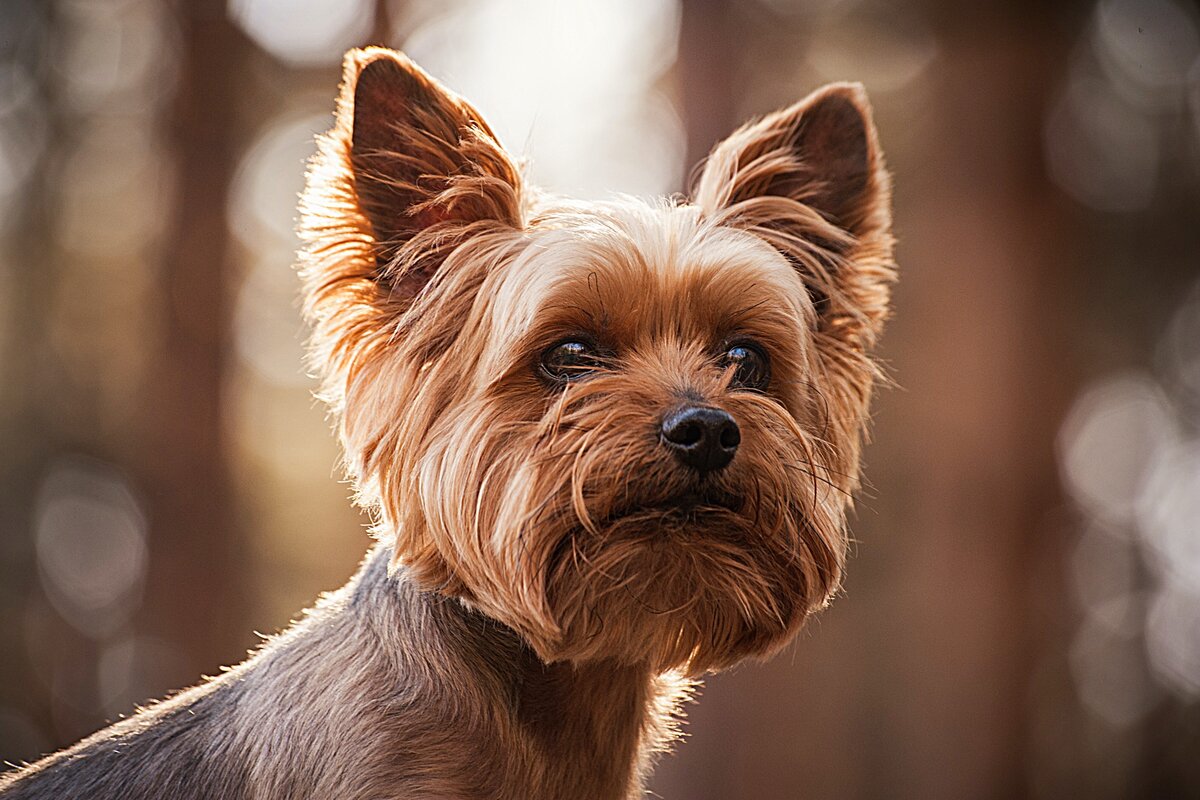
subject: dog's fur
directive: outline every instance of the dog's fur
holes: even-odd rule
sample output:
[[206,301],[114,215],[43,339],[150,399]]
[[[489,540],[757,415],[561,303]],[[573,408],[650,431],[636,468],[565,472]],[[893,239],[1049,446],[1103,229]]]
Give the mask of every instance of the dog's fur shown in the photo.
[[[854,490],[875,367],[868,356],[885,318],[893,272],[888,181],[864,92],[857,85],[835,84],[741,129],[717,146],[703,168],[690,201],[575,203],[536,192],[475,110],[394,51],[373,48],[349,54],[334,127],[321,141],[302,200],[302,270],[314,354],[362,503],[376,515],[380,542],[355,578],[243,664],[0,781],[4,798],[634,798],[654,757],[674,738],[676,708],[697,675],[778,651],[839,586],[847,544],[845,516]],[[684,405],[725,410],[737,422],[742,440],[728,467],[705,472],[679,463],[663,442],[664,417]],[[595,354],[572,381],[546,371],[544,355],[562,341],[585,342]],[[725,353],[745,344],[770,357],[769,384],[746,386]]]

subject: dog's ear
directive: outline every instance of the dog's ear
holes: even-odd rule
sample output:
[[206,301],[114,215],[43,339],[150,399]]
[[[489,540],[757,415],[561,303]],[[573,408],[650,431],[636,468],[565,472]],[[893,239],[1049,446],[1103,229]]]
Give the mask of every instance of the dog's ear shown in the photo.
[[376,48],[352,52],[346,60],[344,92],[352,88],[351,109],[341,106],[340,113],[352,113],[350,158],[360,206],[371,223],[377,245],[376,257],[383,267],[396,249],[416,233],[441,223],[497,222],[515,227],[520,225],[517,169],[479,113],[404,56],[391,51]]
[[710,214],[762,197],[788,198],[814,210],[838,228],[858,238],[890,227],[889,186],[865,89],[859,84],[839,83],[826,86],[793,105],[745,125],[716,146],[706,162],[695,191],[696,203]]
[[[439,266],[438,254],[450,243],[488,226],[520,227],[523,219],[519,170],[482,117],[472,106],[436,81],[404,55],[381,47],[349,51],[346,57],[334,128],[322,139],[319,153],[310,165],[308,186],[302,199],[302,236],[308,241],[309,269],[318,256],[330,271],[343,275],[350,269],[376,282],[389,303],[403,305],[420,291]],[[406,255],[404,245],[423,233],[422,245]],[[336,249],[329,260],[323,257],[329,249]]]

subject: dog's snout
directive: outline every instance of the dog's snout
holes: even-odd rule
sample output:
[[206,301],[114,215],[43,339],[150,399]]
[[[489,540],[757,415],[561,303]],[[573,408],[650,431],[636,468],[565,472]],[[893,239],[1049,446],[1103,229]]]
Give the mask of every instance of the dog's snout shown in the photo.
[[720,409],[703,406],[686,406],[667,415],[662,421],[661,436],[663,442],[680,462],[703,473],[717,471],[727,466],[733,459],[741,440],[739,427],[731,415]]

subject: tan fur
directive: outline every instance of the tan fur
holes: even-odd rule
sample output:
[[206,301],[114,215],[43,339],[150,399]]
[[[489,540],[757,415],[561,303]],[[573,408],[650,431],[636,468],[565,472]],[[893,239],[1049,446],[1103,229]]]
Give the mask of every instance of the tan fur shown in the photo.
[[[847,546],[846,514],[855,488],[876,367],[869,356],[887,313],[893,266],[888,179],[862,87],[840,83],[740,129],[713,150],[689,202],[618,200],[583,205],[530,189],[479,113],[398,53],[376,48],[349,53],[334,128],[321,139],[302,199],[302,271],[313,353],[362,505],[375,515],[381,545],[353,581],[253,658],[202,691],[225,709],[222,728],[196,746],[226,754],[243,778],[209,797],[638,798],[652,759],[674,739],[678,705],[697,676],[779,650],[840,585]],[[674,459],[661,438],[664,417],[685,405],[725,410],[741,430],[735,458],[720,471],[700,472]],[[583,338],[604,356],[586,380],[558,383],[540,370],[541,356],[557,343]],[[721,356],[734,343],[748,341],[770,355],[771,381],[761,389],[739,385]],[[102,734],[82,746],[89,756],[112,741]],[[190,709],[187,693],[171,703]]]

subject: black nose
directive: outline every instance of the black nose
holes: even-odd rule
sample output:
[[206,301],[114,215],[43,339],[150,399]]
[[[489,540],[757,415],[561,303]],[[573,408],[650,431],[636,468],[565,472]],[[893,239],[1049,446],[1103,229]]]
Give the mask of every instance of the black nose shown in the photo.
[[740,432],[737,424],[730,414],[720,409],[697,406],[686,406],[667,415],[662,422],[662,441],[682,463],[701,472],[717,471],[728,465],[733,458],[740,443]]

